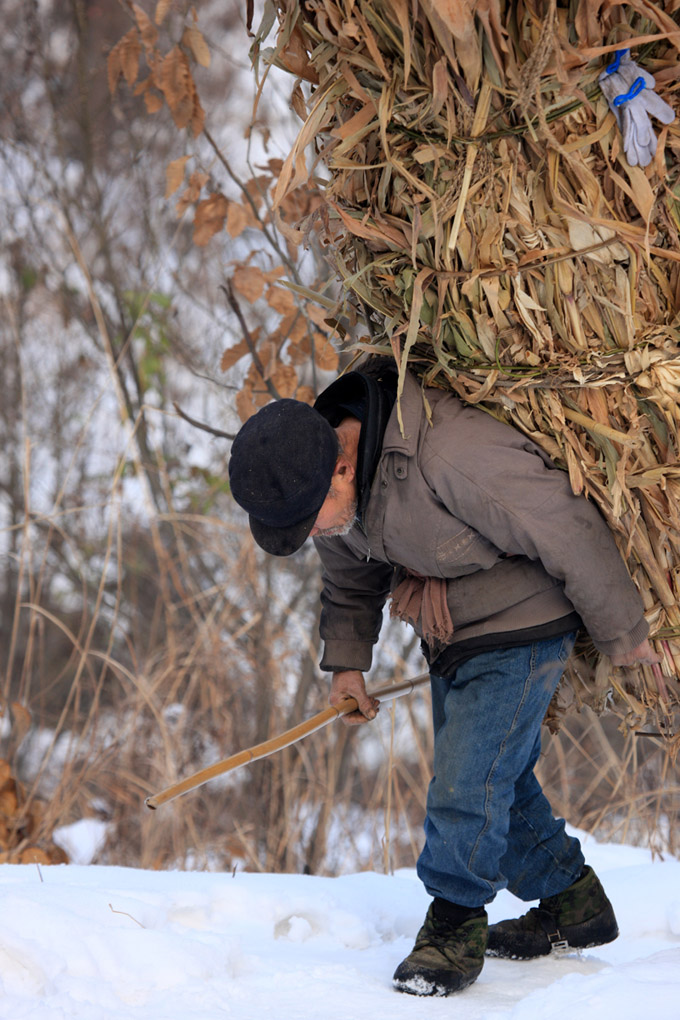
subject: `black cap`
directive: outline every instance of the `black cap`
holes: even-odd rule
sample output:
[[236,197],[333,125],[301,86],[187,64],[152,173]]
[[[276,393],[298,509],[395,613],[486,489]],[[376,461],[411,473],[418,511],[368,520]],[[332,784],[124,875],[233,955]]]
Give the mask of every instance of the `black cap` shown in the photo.
[[251,531],[257,543],[266,551],[274,555],[287,556],[298,550],[309,535],[319,511],[328,494],[339,449],[336,433],[328,421],[310,405],[293,399],[280,399],[263,407],[243,425],[233,442],[229,467],[230,487],[235,500],[248,513]]

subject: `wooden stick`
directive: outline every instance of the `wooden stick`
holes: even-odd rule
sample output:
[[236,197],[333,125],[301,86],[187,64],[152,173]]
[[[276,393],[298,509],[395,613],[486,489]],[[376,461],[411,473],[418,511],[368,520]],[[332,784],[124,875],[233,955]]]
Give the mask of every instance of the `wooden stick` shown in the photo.
[[[343,700],[336,705],[330,706],[309,719],[275,737],[233,755],[201,770],[145,800],[145,804],[149,809],[154,809],[202,785],[210,780],[249,763],[268,756],[293,744],[304,737],[320,729],[332,721],[357,709],[357,701],[350,697]],[[397,684],[389,684],[369,693],[380,701],[389,701],[409,693],[429,680],[429,673],[423,673],[413,678],[405,680]]]

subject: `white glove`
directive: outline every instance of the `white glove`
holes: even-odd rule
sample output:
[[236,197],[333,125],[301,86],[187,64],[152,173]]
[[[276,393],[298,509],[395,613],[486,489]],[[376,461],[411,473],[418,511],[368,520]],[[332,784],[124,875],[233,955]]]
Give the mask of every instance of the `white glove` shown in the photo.
[[617,52],[615,61],[599,77],[600,86],[616,119],[622,135],[624,152],[630,165],[647,166],[653,159],[657,146],[657,140],[650,119],[652,115],[666,125],[676,119],[673,109],[655,93],[655,78],[629,58],[629,50]]

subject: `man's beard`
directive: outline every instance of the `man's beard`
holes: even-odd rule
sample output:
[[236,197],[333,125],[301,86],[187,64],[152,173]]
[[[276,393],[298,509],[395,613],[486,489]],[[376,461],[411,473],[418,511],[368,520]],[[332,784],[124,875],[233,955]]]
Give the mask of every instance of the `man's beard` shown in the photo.
[[314,537],[333,537],[346,535],[350,532],[357,520],[358,501],[355,501],[348,507],[345,521],[330,528],[324,529],[317,531]]

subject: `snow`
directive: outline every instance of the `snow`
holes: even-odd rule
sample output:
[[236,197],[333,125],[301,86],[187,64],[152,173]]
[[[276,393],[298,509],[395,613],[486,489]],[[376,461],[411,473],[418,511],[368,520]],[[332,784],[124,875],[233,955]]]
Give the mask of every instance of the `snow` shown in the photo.
[[[423,999],[397,993],[390,986],[395,965],[409,952],[429,900],[412,870],[386,875],[367,872],[333,878],[249,873],[159,872],[119,867],[0,865],[4,918],[0,935],[0,1017],[10,1020],[261,1020],[393,1020],[454,1017],[458,1020],[599,1020],[610,1017],[614,1020],[676,1020],[680,1014],[680,861],[653,859],[647,849],[598,843],[581,833],[587,858],[601,877],[617,913],[622,934],[615,943],[582,952],[526,962],[489,959],[477,983],[451,999]],[[501,893],[488,910],[492,921],[527,909],[508,893]]]

